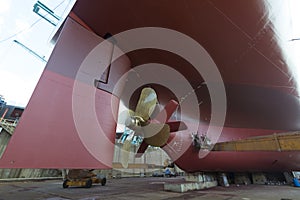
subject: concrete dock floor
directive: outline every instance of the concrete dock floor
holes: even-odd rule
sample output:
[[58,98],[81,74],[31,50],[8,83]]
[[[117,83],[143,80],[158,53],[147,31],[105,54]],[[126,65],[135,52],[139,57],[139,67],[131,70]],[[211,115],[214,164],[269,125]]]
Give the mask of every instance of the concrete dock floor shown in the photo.
[[67,200],[71,199],[78,200],[96,200],[100,199],[133,200],[149,199],[154,200],[178,200],[185,199],[226,200],[300,200],[300,189],[292,186],[249,185],[238,186],[232,185],[226,188],[217,186],[213,188],[195,191],[189,191],[185,193],[178,193],[166,191],[163,190],[163,184],[166,182],[178,182],[182,181],[182,177],[171,178],[155,177],[148,177],[144,178],[133,178],[111,179],[107,180],[107,184],[105,186],[97,185],[93,185],[92,188],[76,188],[74,187],[63,189],[61,180],[34,181],[12,182],[0,182],[0,200]]

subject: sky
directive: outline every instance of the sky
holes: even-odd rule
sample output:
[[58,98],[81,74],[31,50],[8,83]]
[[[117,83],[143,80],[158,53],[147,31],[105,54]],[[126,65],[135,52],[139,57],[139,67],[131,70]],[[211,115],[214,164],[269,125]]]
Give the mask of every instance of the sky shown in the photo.
[[[43,71],[46,63],[37,57],[33,55],[25,48],[13,41],[16,40],[38,54],[47,61],[53,49],[54,45],[50,43],[51,36],[54,34],[58,26],[54,26],[33,12],[33,7],[37,0],[0,0],[0,94],[4,97],[7,104],[24,107],[26,106]],[[74,0],[39,0],[45,5],[52,10],[53,10],[56,15],[64,19],[75,2]]]

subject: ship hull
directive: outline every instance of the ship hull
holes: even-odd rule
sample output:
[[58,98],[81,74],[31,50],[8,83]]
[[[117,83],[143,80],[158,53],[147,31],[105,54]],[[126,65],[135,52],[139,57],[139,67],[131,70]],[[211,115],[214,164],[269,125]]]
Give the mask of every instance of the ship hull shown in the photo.
[[[172,133],[167,145],[163,147],[177,165],[188,172],[203,171],[278,171],[299,170],[300,156],[298,151],[281,152],[251,151],[244,152],[204,151],[195,149],[192,143],[192,134],[206,135],[213,143],[243,139],[254,136],[268,135],[300,130],[300,112],[298,88],[295,70],[282,41],[288,41],[281,33],[287,23],[277,24],[287,19],[277,20],[287,9],[286,1],[239,0],[175,1],[156,1],[148,0],[142,1],[78,0],[75,5],[58,38],[55,49],[9,145],[0,163],[0,167],[17,168],[111,168],[115,132],[117,109],[120,100],[126,102],[125,106],[130,109],[135,109],[142,87],[152,87],[156,92],[160,105],[164,106],[171,100],[178,101],[180,106],[170,120],[180,120],[187,124],[188,129]],[[112,67],[109,76],[104,76],[104,81],[97,82],[103,72],[97,75],[81,71],[79,81],[77,77],[79,68],[89,54],[107,35],[116,35],[117,43],[127,53],[115,64],[122,67]],[[110,63],[112,46],[107,45],[100,56],[98,63]],[[121,85],[119,94],[114,93],[116,85],[124,74],[131,69],[128,78]],[[192,40],[201,51],[189,51],[189,46],[181,38]],[[148,30],[142,34],[136,34],[132,42],[123,36],[139,30]],[[153,29],[161,31],[177,32],[180,38],[156,33]],[[212,71],[215,66],[219,79],[210,79],[204,76]],[[129,50],[138,41],[145,42],[143,48]],[[98,118],[104,129],[98,136],[99,127],[96,123],[88,124]],[[169,66],[169,71],[154,71],[155,66]],[[201,61],[195,67],[189,59],[193,55]],[[223,94],[220,104],[214,105],[218,98],[219,91]],[[170,71],[180,74],[183,79],[170,75]],[[96,103],[88,97],[91,93],[96,95]],[[188,103],[191,98],[196,98],[196,103]],[[20,147],[27,149],[29,145],[30,151],[22,151]],[[78,127],[77,119],[84,124]],[[175,48],[183,54],[176,55]],[[83,129],[87,136],[80,136]],[[74,92],[77,86],[82,89]],[[162,44],[166,44],[161,48],[156,48]],[[94,65],[90,65],[90,69],[94,69]]]

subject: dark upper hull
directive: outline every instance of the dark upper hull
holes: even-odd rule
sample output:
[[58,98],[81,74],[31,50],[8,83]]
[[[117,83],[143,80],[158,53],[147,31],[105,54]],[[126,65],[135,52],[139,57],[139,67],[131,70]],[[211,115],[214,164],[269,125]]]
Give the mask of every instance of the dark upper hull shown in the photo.
[[[272,2],[276,5],[269,5],[268,1],[256,0],[242,1],[236,0],[224,1],[220,0],[190,1],[185,2],[179,1],[122,1],[104,1],[91,0],[87,1],[78,1],[72,11],[80,18],[99,36],[103,36],[108,32],[115,34],[128,30],[141,27],[162,27],[178,31],[187,35],[194,39],[205,48],[218,67],[226,88],[227,104],[226,126],[232,127],[289,130],[299,130],[300,126],[299,120],[300,116],[298,93],[292,68],[281,44],[287,38],[281,38],[280,31],[281,24],[276,24],[275,19],[278,14],[285,12],[286,5],[284,1]],[[202,76],[195,72],[194,67],[179,56],[166,51],[150,49],[144,49],[131,52],[128,55],[134,67],[147,63],[161,63],[172,67],[177,70],[187,78],[194,88],[204,81]],[[203,121],[210,117],[210,96],[207,89],[203,87],[196,92],[199,100],[205,103],[200,107]],[[173,98],[169,95],[164,96],[165,90],[158,87],[157,91],[161,100]],[[181,85],[174,79],[174,84]],[[271,9],[279,6],[281,9]]]

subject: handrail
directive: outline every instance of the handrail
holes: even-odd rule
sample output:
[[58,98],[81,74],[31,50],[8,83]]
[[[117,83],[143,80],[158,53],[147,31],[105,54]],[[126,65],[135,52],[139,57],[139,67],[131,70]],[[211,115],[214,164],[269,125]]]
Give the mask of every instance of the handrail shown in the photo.
[[4,119],[0,120],[0,126],[4,129],[11,135],[12,135],[18,123],[18,120],[16,120]]

